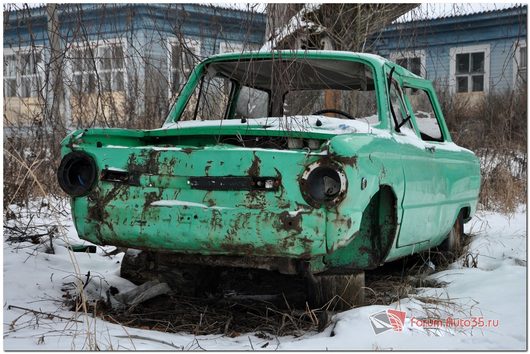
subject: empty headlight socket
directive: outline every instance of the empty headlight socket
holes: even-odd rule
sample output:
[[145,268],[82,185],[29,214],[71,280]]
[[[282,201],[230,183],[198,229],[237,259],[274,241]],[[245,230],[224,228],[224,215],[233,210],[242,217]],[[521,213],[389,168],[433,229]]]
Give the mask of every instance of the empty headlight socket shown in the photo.
[[327,160],[323,161],[319,160],[307,166],[299,180],[302,194],[308,204],[317,208],[322,206],[331,207],[335,206],[343,200],[345,196],[347,188],[347,179],[341,165],[335,162]]
[[97,168],[96,163],[91,156],[83,152],[77,151],[66,154],[63,158],[58,169],[57,174],[58,182],[61,188],[68,194],[73,197],[80,197],[89,193],[93,187],[97,179]]

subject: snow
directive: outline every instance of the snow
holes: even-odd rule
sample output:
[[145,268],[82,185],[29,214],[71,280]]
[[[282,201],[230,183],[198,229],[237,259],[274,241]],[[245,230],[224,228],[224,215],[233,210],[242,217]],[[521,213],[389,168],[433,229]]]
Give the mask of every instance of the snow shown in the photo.
[[[386,130],[376,128],[372,127],[379,122],[377,114],[352,120],[343,119],[324,116],[299,116],[275,117],[247,119],[245,124],[238,119],[226,120],[208,120],[180,121],[167,124],[162,128],[153,131],[172,129],[197,128],[217,128],[223,126],[244,127],[257,129],[266,126],[266,130],[281,130],[299,132],[322,133],[337,135],[357,133],[365,133],[388,139],[394,138],[398,143],[411,145],[423,150],[427,147],[435,146],[435,148],[440,150],[460,152],[464,151],[472,153],[471,151],[459,146],[452,142],[426,142],[419,138],[413,130],[406,126],[401,127],[401,132],[392,134]],[[178,150],[182,148],[175,148],[157,147],[156,149],[160,150],[173,149]],[[319,126],[317,126],[317,121],[320,121]]]
[[[209,350],[249,350],[270,342],[266,349],[295,350],[526,350],[526,210],[521,206],[514,215],[506,215],[485,211],[478,212],[465,228],[466,232],[474,235],[468,252],[477,259],[477,268],[464,267],[461,258],[446,270],[431,274],[430,278],[447,283],[444,288],[419,288],[416,293],[388,306],[376,305],[357,308],[334,315],[330,325],[322,333],[310,332],[298,338],[290,336],[267,340],[259,338],[252,332],[233,338],[221,335],[196,336],[188,333],[173,334],[126,327],[70,311],[62,305],[63,288],[86,280],[85,274],[90,271],[92,280],[85,289],[88,296],[104,294],[111,284],[124,293],[135,286],[118,275],[122,254],[106,255],[115,247],[98,247],[96,254],[71,252],[66,246],[88,242],[79,240],[68,214],[52,213],[41,213],[32,209],[22,216],[23,225],[33,215],[31,222],[37,224],[64,222],[65,227],[54,241],[55,254],[44,253],[45,246],[37,246],[28,242],[16,243],[4,242],[4,350],[68,350],[95,349],[95,342],[100,350],[172,350],[176,349],[195,350],[203,348]],[[477,316],[486,320],[498,320],[498,326],[487,328],[448,328],[426,329],[418,325],[418,320],[425,317],[445,319],[449,316],[455,319],[467,319]],[[375,336],[369,320],[370,315],[391,308],[407,312],[402,332],[388,331]],[[24,307],[68,318],[76,318],[79,322],[41,316],[36,322],[35,315],[16,308],[8,309],[9,305]],[[18,208],[8,205],[11,210]]]
[[260,49],[261,52],[265,51],[269,51],[275,48],[277,44],[289,36],[298,31],[304,29],[310,28],[317,32],[322,31],[323,27],[318,25],[311,21],[304,20],[305,15],[316,11],[320,8],[321,4],[314,4],[308,3],[296,14],[292,17],[286,25],[279,29],[272,35],[270,40],[265,43]]
[[441,19],[450,17],[463,16],[478,14],[485,12],[496,11],[511,8],[518,5],[517,3],[503,3],[499,2],[495,3],[482,3],[476,2],[474,3],[423,3],[418,7],[406,13],[393,22],[395,23],[408,22],[412,21]]
[[224,126],[254,128],[261,128],[269,130],[281,130],[299,132],[324,133],[337,135],[341,134],[360,133],[383,134],[383,131],[375,128],[371,126],[378,117],[373,115],[366,117],[358,118],[354,120],[335,118],[324,116],[308,115],[308,116],[271,117],[263,118],[247,119],[245,123],[241,123],[240,119],[220,120],[207,120],[181,121],[165,124],[163,128],[153,130],[153,131],[170,129],[193,128],[216,128]]
[[214,206],[210,207],[200,203],[176,200],[158,200],[160,201],[155,201],[150,204],[152,206],[176,206],[193,207],[197,207],[207,209],[230,209],[232,208]]
[[116,167],[107,167],[105,168],[107,171],[122,172],[128,172],[128,170]]
[[113,145],[106,145],[107,148],[121,149],[132,148],[128,146]]

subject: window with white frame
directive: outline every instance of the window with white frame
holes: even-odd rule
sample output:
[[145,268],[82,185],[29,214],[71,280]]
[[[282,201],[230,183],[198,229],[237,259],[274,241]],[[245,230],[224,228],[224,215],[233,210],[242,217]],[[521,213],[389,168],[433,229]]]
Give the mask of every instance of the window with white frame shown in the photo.
[[527,80],[527,50],[526,41],[518,41],[515,43],[514,60],[514,64],[513,62],[514,67],[513,72],[514,70],[514,84],[521,84],[525,85]]
[[413,51],[409,51],[395,52],[390,54],[390,59],[411,72],[419,76],[425,77],[426,73],[425,66],[425,54],[424,50],[417,50]]
[[170,74],[170,90],[171,94],[178,93],[184,84],[189,75],[200,58],[200,41],[188,38],[179,40],[175,38],[169,40],[169,54],[168,63]]
[[88,46],[78,46],[70,50],[69,56],[72,61],[74,88],[77,93],[93,93],[100,90],[104,92],[121,91],[125,91],[125,64],[124,47],[121,42],[101,42]]
[[244,51],[245,47],[244,43],[236,42],[230,42],[224,41],[220,43],[219,48],[219,53],[240,53]]
[[41,48],[34,48],[30,49],[22,49],[17,51],[8,49],[5,49],[3,58],[4,60],[3,80],[4,86],[4,97],[18,97],[25,98],[37,96],[43,81],[43,54]]
[[450,78],[452,84],[452,88],[458,93],[475,92],[489,92],[489,45],[475,46],[452,48],[450,52],[451,57]]

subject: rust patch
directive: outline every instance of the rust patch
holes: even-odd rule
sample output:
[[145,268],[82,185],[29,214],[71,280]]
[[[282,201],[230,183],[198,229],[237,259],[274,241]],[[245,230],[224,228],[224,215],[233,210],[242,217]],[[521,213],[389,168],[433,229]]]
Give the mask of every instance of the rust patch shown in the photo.
[[215,231],[216,229],[221,230],[222,230],[222,219],[221,212],[218,210],[213,209],[215,210],[212,210],[211,222],[210,220],[211,231]]
[[159,169],[160,165],[158,161],[158,159],[160,155],[160,151],[154,150],[150,150],[148,154],[148,157],[146,167],[151,174],[159,174]]
[[204,171],[206,176],[209,176],[209,171],[211,167],[211,165],[213,161],[210,160],[206,162],[206,165]]
[[332,160],[336,161],[345,165],[349,165],[356,168],[357,166],[357,156],[355,155],[351,157],[346,157],[333,155],[331,156]]
[[257,191],[253,190],[246,193],[245,200],[245,202],[241,205],[243,206],[250,209],[265,209],[267,203],[266,198],[266,197],[263,191]]
[[279,244],[279,248],[285,251],[295,246],[295,244],[297,239],[297,235],[293,235],[283,238]]
[[101,195],[101,190],[97,187],[88,197],[89,203],[87,213],[87,221],[94,224],[96,228],[98,234],[96,237],[100,238],[101,230],[100,231],[101,225],[106,225],[110,231],[114,233],[113,225],[110,219],[109,213],[106,209],[107,205],[111,200],[115,199],[118,194],[123,191],[128,192],[128,186],[120,184],[116,184],[103,198]]
[[305,252],[303,253],[310,253],[311,251],[312,246],[314,242],[314,240],[310,239],[305,236],[302,238],[300,238],[298,239],[303,247]]
[[297,215],[290,215],[288,211],[283,211],[285,212],[280,213],[279,217],[280,223],[280,229],[287,230],[294,230],[298,232],[302,232],[301,222],[302,214],[300,213],[295,214]]
[[[256,256],[248,257],[244,256],[222,255],[204,255],[166,252],[160,252],[158,255],[158,263],[171,268],[175,268],[182,267],[183,264],[192,265],[208,265],[218,267],[227,267],[248,268],[272,270],[277,270],[284,274],[297,274],[297,266],[298,262],[296,259],[280,257],[264,256]],[[273,252],[267,252],[264,254],[273,254]],[[268,249],[264,248],[265,252]]]
[[284,195],[285,189],[283,186],[282,174],[281,173],[277,168],[274,168],[274,169],[276,173],[276,177],[279,185],[278,184],[278,189],[281,193],[276,197],[275,197],[278,208],[283,209],[290,209],[290,205],[291,207],[290,201],[285,199]]
[[252,163],[250,167],[247,171],[247,174],[252,177],[256,177],[259,176],[260,171],[260,167],[261,161],[259,157],[258,156],[257,157],[255,152],[253,152],[254,158]]
[[251,256],[256,254],[260,254],[256,250],[255,246],[251,244],[236,244],[228,242],[225,242],[220,245],[221,249],[228,251],[230,254],[237,255],[242,255]]
[[370,256],[372,256],[372,249],[370,247],[362,246],[364,247],[359,247],[359,252],[361,255],[365,255],[366,254]]
[[171,175],[175,169],[176,163],[177,165],[177,160],[175,157],[171,157],[170,159],[166,157],[164,157],[163,162],[162,162],[159,170],[160,174],[165,175],[163,174],[170,175]]
[[145,160],[144,162],[138,162],[136,154],[130,154],[128,162],[128,169],[130,173],[147,174],[155,174],[153,175],[159,174],[159,169],[160,165],[158,161],[159,156],[161,151],[152,150],[141,153]]
[[145,203],[144,204],[144,208],[148,207],[154,202],[160,200],[161,195],[161,191],[157,192],[148,192],[144,194]]

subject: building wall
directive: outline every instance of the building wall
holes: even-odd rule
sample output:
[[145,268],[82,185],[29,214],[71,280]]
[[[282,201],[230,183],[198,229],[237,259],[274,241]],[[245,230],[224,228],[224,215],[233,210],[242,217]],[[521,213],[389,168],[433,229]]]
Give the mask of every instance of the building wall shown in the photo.
[[442,87],[448,87],[455,91],[455,84],[451,78],[451,66],[455,66],[455,58],[451,56],[451,49],[460,47],[489,45],[489,54],[485,59],[489,68],[489,80],[487,85],[490,92],[497,92],[506,90],[514,87],[516,65],[514,59],[516,44],[521,43],[526,43],[526,6],[522,7],[463,16],[405,23],[394,25],[373,36],[371,51],[386,57],[391,57],[397,53],[415,52],[424,51],[424,70],[426,77],[437,82]]
[[[67,57],[75,46],[96,48],[105,45],[122,45],[124,54],[124,86],[122,91],[110,92],[79,93],[72,89],[80,75],[75,76],[74,60],[68,57],[63,58],[61,65],[64,75],[64,103],[61,110],[71,126],[86,126],[86,124],[109,125],[109,120],[118,120],[117,125],[128,125],[130,119],[140,121],[148,114],[164,115],[175,97],[169,86],[171,82],[169,39],[181,39],[180,43],[193,39],[200,42],[200,47],[195,52],[194,63],[209,55],[219,52],[219,42],[248,43],[247,49],[259,48],[264,41],[265,18],[263,14],[191,4],[134,4],[130,5],[112,4],[97,5],[87,4],[58,5],[62,46],[67,48]],[[42,48],[43,57],[38,69],[44,83],[50,59],[46,7],[4,12],[4,58],[7,49],[11,48],[15,51],[22,47]],[[51,87],[41,83],[38,96],[42,99],[18,97],[4,100],[5,122],[26,120],[30,124],[35,115],[35,102],[41,102],[42,112],[48,110],[54,99]],[[121,75],[111,75],[114,87],[115,78]],[[100,52],[95,52],[96,61]],[[27,109],[30,100],[32,109]]]

